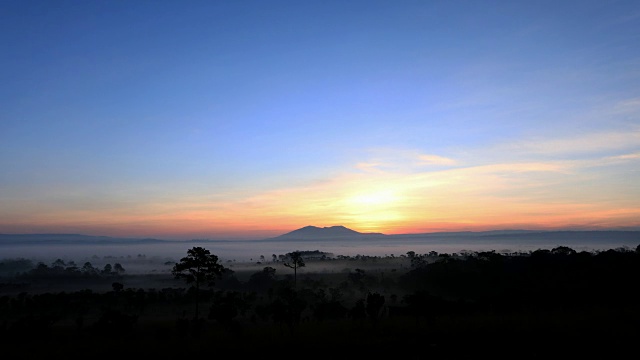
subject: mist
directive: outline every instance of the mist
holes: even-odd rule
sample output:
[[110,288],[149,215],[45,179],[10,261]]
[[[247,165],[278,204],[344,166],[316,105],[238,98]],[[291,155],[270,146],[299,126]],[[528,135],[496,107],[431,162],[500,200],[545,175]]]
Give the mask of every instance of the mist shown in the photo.
[[137,243],[132,244],[122,243],[75,244],[60,243],[48,244],[44,242],[36,244],[0,243],[0,260],[22,258],[49,264],[58,259],[75,262],[80,265],[87,261],[96,267],[102,267],[106,264],[121,263],[129,274],[162,273],[170,271],[171,264],[178,261],[187,254],[187,250],[195,246],[204,247],[219,258],[221,263],[238,267],[270,263],[274,255],[278,256],[298,250],[303,251],[320,251],[327,254],[329,258],[362,256],[381,257],[400,257],[412,251],[418,254],[426,254],[432,252],[452,254],[485,251],[495,251],[503,254],[531,252],[540,249],[551,249],[558,246],[567,246],[577,251],[593,252],[621,248],[635,248],[640,242],[638,235],[634,233],[589,233],[590,237],[582,233],[547,233],[537,236],[510,235],[506,236],[479,236],[473,233],[469,234],[446,235],[442,234],[388,237],[377,239],[322,240],[240,241],[200,241]]

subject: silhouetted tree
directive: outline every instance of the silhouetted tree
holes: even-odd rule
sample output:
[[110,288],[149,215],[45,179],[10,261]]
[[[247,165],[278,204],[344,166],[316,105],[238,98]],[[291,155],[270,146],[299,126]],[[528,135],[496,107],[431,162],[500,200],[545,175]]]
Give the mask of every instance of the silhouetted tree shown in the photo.
[[250,306],[250,297],[243,293],[236,291],[220,291],[214,294],[213,304],[210,306],[208,319],[217,321],[229,330],[236,331],[240,330],[239,325],[234,320],[238,315],[247,311]]
[[59,269],[63,269],[64,268],[66,264],[65,263],[62,259],[58,259],[54,261],[51,266],[53,268]]
[[113,282],[112,285],[113,290],[117,293],[123,290],[124,286],[122,283],[117,282]]
[[358,299],[355,304],[349,311],[349,315],[353,320],[357,322],[361,322],[365,318],[367,314],[366,310],[365,301],[364,299]]
[[112,271],[112,265],[108,263],[107,265],[106,263],[101,273],[104,275],[111,275]]
[[366,308],[366,312],[372,321],[374,327],[377,327],[378,321],[380,317],[382,308],[385,302],[385,297],[378,293],[370,293],[367,295]]
[[350,272],[347,277],[356,286],[361,290],[364,285],[363,280],[365,277],[365,270],[357,268],[356,267],[355,272],[352,273]]
[[204,284],[211,286],[215,285],[215,280],[221,276],[225,272],[225,267],[218,263],[218,257],[210,253],[210,251],[201,247],[194,247],[187,251],[187,256],[182,258],[180,262],[176,263],[172,269],[172,273],[176,279],[183,279],[188,284],[194,284],[196,301],[195,316],[196,321],[199,317],[199,296],[200,286]]
[[64,270],[65,273],[71,275],[75,275],[80,273],[80,271],[73,261],[71,261],[66,265],[68,265]]
[[305,263],[303,259],[300,251],[295,251],[289,254],[290,260],[290,262],[284,262],[283,265],[287,267],[295,269],[294,270],[294,285],[298,286],[297,285],[297,269],[305,266]]
[[87,275],[89,276],[94,275],[98,272],[97,271],[90,262],[85,262],[83,265],[82,270],[83,274]]
[[577,253],[575,250],[569,247],[565,246],[560,246],[553,248],[551,251],[552,254],[557,255],[573,255]]
[[311,306],[314,318],[319,321],[323,321],[327,319],[341,319],[346,318],[348,311],[346,307],[341,304],[339,300],[340,296],[335,290],[330,288],[331,295],[330,299],[327,295],[326,291],[322,289],[317,290],[314,294],[315,298]]
[[126,271],[120,263],[115,263],[113,267],[113,271],[120,275]]
[[248,283],[253,289],[262,290],[266,288],[271,287],[273,282],[275,281],[275,275],[276,269],[268,266],[263,268],[263,270],[255,273],[250,276]]
[[32,260],[21,258],[16,259],[5,259],[0,262],[0,276],[3,275],[9,274],[13,275],[33,269],[34,266]]
[[428,291],[417,291],[410,294],[406,294],[401,301],[406,304],[409,315],[415,319],[417,325],[420,325],[421,318],[431,322],[435,317],[437,301],[438,299],[430,294]]
[[301,319],[301,314],[309,304],[300,293],[287,285],[276,289],[276,299],[270,304],[269,309],[271,311],[273,322],[286,325],[292,334]]
[[123,337],[130,331],[131,331],[138,320],[138,315],[130,315],[111,308],[104,308],[100,318],[92,326],[93,331],[101,336],[118,337]]

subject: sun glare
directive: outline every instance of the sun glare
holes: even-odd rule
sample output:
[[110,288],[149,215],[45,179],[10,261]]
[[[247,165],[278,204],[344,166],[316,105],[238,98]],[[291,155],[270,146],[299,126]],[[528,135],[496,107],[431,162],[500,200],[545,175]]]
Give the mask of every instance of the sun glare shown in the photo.
[[348,222],[351,223],[362,231],[379,231],[391,223],[395,223],[402,220],[402,215],[398,208],[402,201],[402,197],[398,195],[396,191],[384,189],[384,190],[359,191],[345,199],[345,208],[348,209]]
[[377,206],[383,206],[392,204],[396,202],[398,198],[393,191],[385,190],[386,191],[367,192],[358,194],[351,197],[348,202],[356,206],[368,205]]

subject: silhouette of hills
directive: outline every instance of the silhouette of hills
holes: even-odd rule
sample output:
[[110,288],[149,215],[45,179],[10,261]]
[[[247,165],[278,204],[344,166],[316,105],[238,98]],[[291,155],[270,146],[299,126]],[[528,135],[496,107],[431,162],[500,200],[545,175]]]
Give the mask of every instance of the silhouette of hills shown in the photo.
[[[580,244],[601,242],[620,243],[640,243],[640,230],[501,230],[479,231],[439,232],[397,234],[369,233],[363,233],[338,225],[328,227],[306,226],[275,237],[247,241],[304,241],[308,240],[321,241],[342,241],[373,240],[395,241],[405,240],[431,242],[454,241],[477,243],[500,241],[535,243]],[[236,240],[213,239],[171,240],[166,239],[99,236],[79,234],[0,234],[0,245],[30,245],[53,244],[84,245],[131,244],[201,243],[216,242],[232,242]]]
[[299,229],[297,229],[274,238],[270,238],[270,240],[311,240],[334,239],[360,239],[364,237],[384,237],[385,235],[381,233],[362,233],[340,225],[327,227],[318,227],[309,225]]

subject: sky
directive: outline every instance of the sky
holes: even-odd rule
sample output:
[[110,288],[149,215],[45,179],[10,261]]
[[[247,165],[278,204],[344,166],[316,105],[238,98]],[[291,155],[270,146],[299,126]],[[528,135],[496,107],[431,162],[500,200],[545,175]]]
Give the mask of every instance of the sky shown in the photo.
[[164,1],[63,1],[1,0],[0,11],[0,233],[71,233],[175,239],[257,239],[275,236],[306,226],[342,225],[357,231],[389,234],[507,229],[640,229],[640,1],[436,1],[332,1]]

